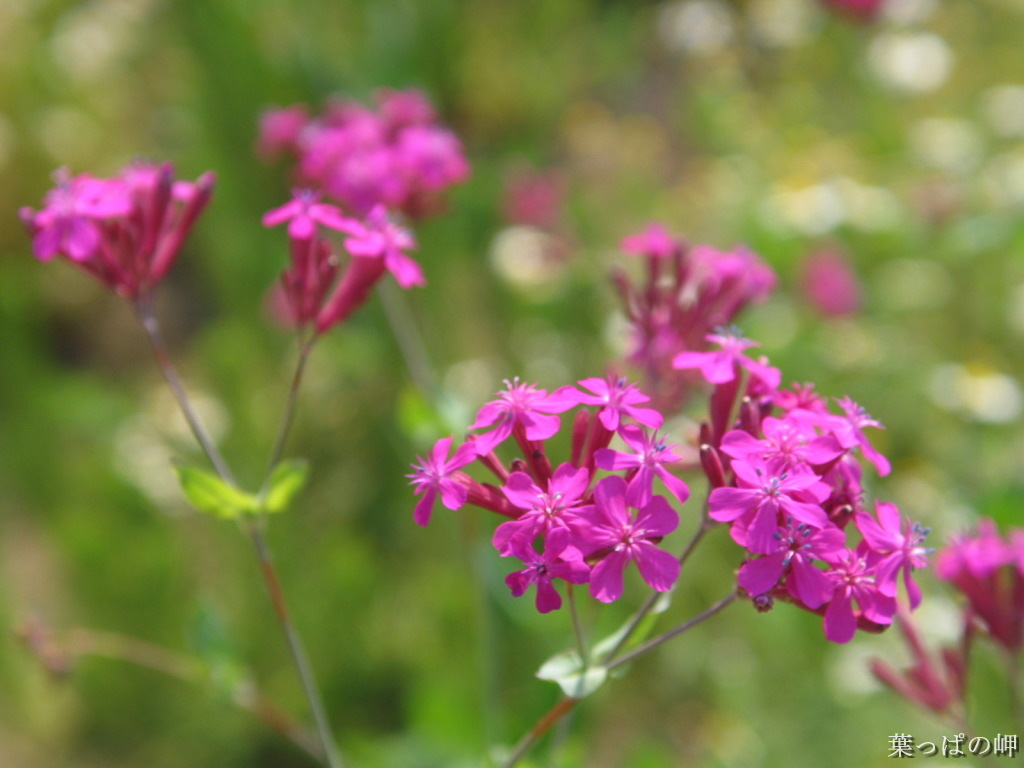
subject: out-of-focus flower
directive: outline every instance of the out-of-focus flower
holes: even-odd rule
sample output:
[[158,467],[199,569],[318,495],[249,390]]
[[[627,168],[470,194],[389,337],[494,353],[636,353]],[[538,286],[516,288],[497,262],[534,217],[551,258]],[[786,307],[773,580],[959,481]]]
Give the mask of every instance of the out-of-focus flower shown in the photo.
[[195,182],[175,181],[171,164],[136,163],[127,167],[114,179],[100,179],[86,174],[72,176],[62,169],[56,173],[57,186],[46,195],[45,207],[38,211],[22,208],[19,215],[33,237],[33,250],[40,260],[47,261],[59,255],[65,257],[121,295],[132,300],[149,292],[168,271],[196,220],[209,201],[214,181],[213,173],[204,174]]
[[802,268],[801,281],[802,290],[815,309],[825,316],[841,316],[855,314],[859,311],[861,303],[861,288],[856,276],[846,259],[838,251],[824,250],[811,254],[805,261]]
[[288,151],[296,162],[296,183],[322,191],[352,214],[367,215],[380,205],[414,219],[427,215],[438,209],[444,190],[467,179],[470,170],[460,142],[453,132],[437,123],[437,114],[424,95],[417,91],[382,90],[376,94],[377,108],[373,110],[353,101],[335,99],[329,102],[319,117],[312,117],[304,105],[266,111],[261,120],[257,148],[261,156],[268,158]]

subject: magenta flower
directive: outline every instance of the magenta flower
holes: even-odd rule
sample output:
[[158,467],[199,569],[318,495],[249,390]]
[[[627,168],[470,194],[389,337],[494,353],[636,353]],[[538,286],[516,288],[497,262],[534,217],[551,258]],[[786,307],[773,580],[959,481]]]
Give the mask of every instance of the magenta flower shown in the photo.
[[839,252],[826,250],[811,254],[805,261],[802,267],[801,280],[803,291],[814,307],[824,316],[840,316],[856,314],[861,303],[861,289],[855,273],[846,259]]
[[525,512],[519,518],[502,524],[496,529],[492,542],[501,554],[507,554],[511,539],[515,537],[521,537],[531,541],[540,534],[547,534],[555,528],[569,528],[573,517],[573,511],[586,492],[590,481],[590,473],[584,468],[578,469],[566,462],[558,467],[551,479],[547,490],[541,489],[526,472],[512,472],[502,491],[511,504]]
[[843,454],[844,449],[833,435],[818,435],[806,424],[796,418],[780,419],[766,416],[760,423],[764,437],[760,441],[744,430],[732,430],[722,438],[721,450],[733,458],[748,460],[752,458],[768,461],[778,459],[786,468],[805,463],[814,466],[827,465]]
[[895,504],[880,501],[876,505],[877,521],[865,512],[855,515],[855,524],[874,554],[873,561],[876,571],[876,583],[880,591],[887,596],[895,597],[897,593],[897,574],[902,571],[911,609],[916,609],[921,601],[921,590],[912,577],[913,569],[926,567],[928,563],[926,556],[929,551],[921,545],[929,530],[919,524],[904,520]]
[[625,237],[620,244],[620,250],[627,254],[655,258],[670,258],[682,251],[682,244],[675,238],[670,235],[666,227],[659,223],[650,223],[641,233]]
[[537,585],[536,608],[542,614],[561,608],[561,598],[552,581],[556,577],[575,584],[584,584],[590,579],[590,569],[584,561],[581,553],[570,544],[570,533],[564,528],[554,528],[546,537],[544,553],[538,554],[532,544],[532,538],[517,535],[510,540],[507,554],[512,554],[527,564],[527,568],[509,574],[505,581],[515,597],[522,596],[532,584]]
[[382,205],[377,205],[368,214],[365,221],[350,219],[346,220],[343,230],[350,236],[345,240],[345,249],[356,258],[381,259],[388,271],[392,273],[401,287],[408,288],[412,286],[425,284],[425,279],[419,265],[404,252],[416,247],[416,242],[409,231],[393,223]]
[[106,180],[84,175],[71,177],[63,170],[57,173],[57,186],[47,194],[45,207],[38,212],[24,207],[19,213],[32,236],[35,255],[44,262],[60,254],[125,298],[134,299],[151,289],[168,271],[192,226],[209,201],[214,181],[212,174],[205,174],[194,183],[175,181],[171,164],[136,163],[127,167],[114,179]]
[[876,571],[868,563],[868,550],[862,546],[856,552],[845,550],[830,561],[832,568],[826,573],[836,587],[824,615],[824,629],[826,637],[833,642],[845,644],[854,636],[857,626],[857,614],[852,605],[856,601],[862,616],[875,624],[889,625],[898,608],[895,599],[882,593],[876,583]]
[[626,497],[626,483],[620,476],[610,476],[599,482],[594,491],[595,504],[581,511],[589,524],[581,527],[578,534],[582,546],[587,554],[610,550],[594,567],[591,573],[590,590],[593,597],[602,602],[613,602],[622,595],[624,570],[630,561],[635,562],[643,578],[652,589],[661,592],[670,590],[679,576],[680,564],[673,555],[658,548],[652,539],[659,539],[672,532],[678,525],[678,515],[662,497],[655,497],[632,518],[627,508]]
[[739,368],[745,368],[753,378],[770,390],[776,389],[782,379],[779,370],[746,356],[744,351],[749,348],[759,346],[756,342],[742,338],[736,331],[723,331],[706,336],[707,341],[717,344],[722,348],[718,351],[706,352],[683,351],[673,358],[673,367],[677,369],[699,369],[706,380],[714,384],[726,383],[734,380],[738,374]]
[[472,462],[477,456],[476,449],[472,441],[462,445],[451,459],[447,459],[453,438],[447,437],[438,441],[431,452],[425,459],[417,457],[418,464],[413,465],[414,473],[406,476],[411,479],[410,484],[415,486],[415,494],[423,496],[415,506],[414,519],[417,524],[425,527],[429,522],[437,495],[440,494],[445,507],[452,510],[458,509],[467,501],[467,490],[454,475],[456,471]]
[[424,93],[414,89],[401,91],[384,88],[378,90],[374,94],[382,120],[390,126],[396,128],[409,125],[428,124],[435,122],[437,118],[436,112]]
[[300,135],[310,119],[306,106],[300,104],[285,108],[268,109],[260,116],[259,125],[259,135],[257,143],[257,152],[262,158],[267,159],[273,158],[285,150],[297,147]]
[[777,462],[733,460],[732,465],[739,487],[714,488],[709,497],[709,514],[712,519],[722,522],[734,522],[731,533],[736,542],[755,553],[773,552],[775,535],[780,523],[780,514],[791,516],[797,521],[819,529],[826,527],[828,519],[819,504],[829,496],[829,490],[809,467],[801,465],[786,469]]
[[33,231],[33,249],[39,261],[49,261],[59,253],[76,262],[83,262],[95,255],[100,246],[101,238],[100,222],[111,218],[127,216],[131,209],[130,189],[120,180],[101,180],[84,174],[72,177],[64,168],[54,174],[58,185],[47,193],[44,208],[37,212],[29,208],[20,209],[21,218]]
[[1001,537],[997,528],[990,519],[979,522],[977,535],[958,535],[938,554],[936,567],[939,578],[952,582],[967,598],[972,613],[981,619],[992,638],[1011,653],[1018,653],[1024,645],[1024,531],[1015,528],[1007,542]]
[[399,134],[395,150],[398,164],[415,185],[429,191],[438,191],[465,180],[469,175],[469,166],[464,156],[461,143],[451,131],[440,127],[424,125],[413,125],[402,130]]
[[664,421],[663,417],[656,409],[636,407],[640,403],[649,402],[650,398],[642,393],[636,384],[628,383],[626,379],[610,376],[606,379],[592,378],[581,380],[577,384],[594,394],[574,393],[572,387],[561,388],[557,393],[574,394],[578,403],[593,406],[602,406],[597,415],[606,429],[616,431],[619,427],[623,416],[627,416],[639,423],[652,429],[659,429]]
[[890,473],[891,469],[890,462],[873,447],[863,432],[864,427],[885,428],[868,414],[866,410],[849,398],[849,396],[837,401],[844,412],[844,417],[831,417],[832,430],[842,446],[847,449],[858,446],[866,459],[873,464],[879,475],[884,477]]
[[819,530],[805,524],[796,524],[792,518],[788,517],[785,525],[779,527],[774,538],[774,549],[763,557],[749,561],[742,566],[738,574],[738,584],[753,596],[765,594],[772,590],[785,575],[786,587],[790,594],[809,608],[816,609],[829,600],[835,588],[833,583],[824,572],[813,565],[813,560],[824,561],[837,556],[845,547],[845,534],[830,523]]
[[481,429],[495,425],[495,430],[477,437],[477,444],[481,454],[488,453],[510,436],[515,425],[521,425],[527,440],[545,440],[558,432],[561,423],[559,417],[552,415],[568,410],[576,405],[575,400],[557,392],[550,395],[544,390],[528,384],[521,384],[517,376],[511,382],[505,380],[506,390],[498,393],[498,399],[485,404],[478,412],[474,423],[469,429]]
[[668,445],[658,438],[657,433],[649,433],[641,428],[630,425],[620,428],[620,436],[635,453],[625,453],[609,449],[598,450],[595,454],[595,463],[600,468],[614,471],[636,469],[627,486],[626,503],[635,508],[645,507],[651,501],[654,476],[659,477],[671,493],[682,504],[689,498],[689,490],[685,482],[668,471],[663,464],[681,461],[681,457],[674,452],[675,446]]
[[302,240],[309,240],[315,235],[317,224],[342,232],[349,232],[354,223],[346,218],[336,206],[319,202],[320,194],[310,190],[294,190],[293,200],[264,214],[262,222],[265,227],[273,227],[289,221],[288,233],[291,238]]

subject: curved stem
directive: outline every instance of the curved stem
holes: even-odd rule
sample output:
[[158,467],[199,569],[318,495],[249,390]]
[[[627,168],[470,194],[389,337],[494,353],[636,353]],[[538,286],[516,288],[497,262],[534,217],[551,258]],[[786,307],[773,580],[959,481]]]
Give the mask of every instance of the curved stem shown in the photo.
[[286,402],[265,474],[265,478],[269,478],[274,469],[281,459],[295,416],[298,396],[308,360],[316,337],[315,336],[304,340],[300,340],[298,356],[294,373],[288,392]]
[[501,768],[513,768],[548,730],[561,720],[564,716],[570,712],[581,699],[570,697],[564,697],[551,708],[520,740],[515,746],[508,759],[502,764]]
[[[646,617],[662,597],[664,593],[652,592],[632,617],[624,632],[615,645],[604,657],[604,664],[614,658],[626,645]],[[683,567],[704,535],[713,525],[707,515],[707,504],[706,502],[699,526],[679,557],[678,561],[680,565],[680,576]]]
[[312,712],[327,764],[331,768],[342,768],[343,763],[335,743],[329,722],[300,636],[290,616],[278,576],[265,538],[259,525],[251,522],[245,528],[257,554],[262,574],[266,583],[278,621],[284,633],[293,661],[298,672],[307,701]]
[[[513,768],[548,730],[568,714],[581,699],[570,697],[564,697],[535,724],[517,743],[508,759],[502,764],[502,768]],[[717,614],[736,599],[734,591],[715,604],[691,619],[629,652],[607,663],[606,666],[609,671],[629,662],[672,639]]]
[[140,297],[134,305],[140,323],[147,334],[158,365],[174,396],[196,440],[218,474],[225,480],[234,485],[234,479],[230,469],[211,438],[206,431],[194,410],[169,355],[161,333],[159,323],[152,311],[151,300]]
[[[243,521],[243,527],[254,547],[276,616],[284,634],[306,698],[314,718],[328,768],[342,768],[342,762],[298,632],[290,618],[283,592],[270,553],[269,548],[258,521]],[[177,375],[162,338],[158,322],[148,299],[139,299],[135,305],[137,314],[150,340],[157,361],[197,441],[220,477],[229,484],[236,485],[232,472],[199,420]],[[308,342],[303,348],[289,395],[284,418],[272,455],[273,460],[282,450],[295,408],[295,401],[309,351]]]
[[627,653],[609,662],[606,666],[610,670],[627,663],[648,652],[697,625],[721,611],[736,599],[736,593],[733,592],[695,617],[660,635],[650,640]]
[[[112,633],[80,628],[71,631],[65,649],[73,656],[96,656],[119,660],[157,671],[180,680],[197,685],[207,685],[208,677],[205,665],[197,658],[134,638]],[[270,728],[288,739],[315,759],[322,760],[323,756],[316,743],[304,729],[257,689],[250,680],[244,680],[231,688],[230,698],[233,703],[249,712]]]

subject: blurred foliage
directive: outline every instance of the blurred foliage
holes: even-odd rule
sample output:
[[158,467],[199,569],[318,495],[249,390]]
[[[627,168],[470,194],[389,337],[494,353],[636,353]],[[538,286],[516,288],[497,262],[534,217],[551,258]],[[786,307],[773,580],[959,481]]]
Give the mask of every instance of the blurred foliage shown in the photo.
[[[247,544],[231,524],[192,512],[177,488],[170,459],[199,460],[126,305],[65,264],[39,265],[13,212],[41,200],[56,166],[108,175],[135,156],[172,160],[185,178],[216,170],[216,195],[161,293],[158,309],[185,379],[247,488],[256,483],[269,449],[296,350],[266,311],[266,291],[287,258],[282,234],[261,228],[258,218],[288,194],[283,169],[258,163],[252,148],[261,109],[340,94],[367,99],[377,87],[422,87],[467,145],[474,177],[451,196],[449,213],[417,228],[428,285],[407,298],[450,401],[441,414],[416,395],[379,300],[323,341],[313,355],[289,452],[310,460],[310,485],[270,531],[282,577],[342,744],[353,766],[481,765],[489,743],[511,743],[554,702],[558,688],[532,676],[542,661],[571,642],[565,612],[544,616],[506,594],[505,565],[486,546],[493,524],[473,513],[438,514],[428,530],[412,525],[407,464],[442,432],[458,431],[505,376],[519,375],[550,388],[599,372],[622,351],[608,275],[619,238],[658,218],[689,238],[723,247],[746,241],[781,274],[782,291],[742,321],[789,380],[815,381],[821,393],[853,396],[888,427],[878,440],[896,468],[876,492],[934,529],[933,546],[980,515],[1020,526],[1024,499],[1024,356],[1024,84],[1019,63],[1024,6],[1014,0],[893,0],[875,24],[858,25],[807,0],[604,2],[181,0],[6,0],[0,7],[0,279],[0,629],[0,767],[312,766],[298,748],[217,693],[217,675],[251,679],[281,708],[305,719],[305,705]],[[903,731],[934,742],[949,730],[872,685],[863,660],[896,649],[895,637],[858,637],[848,648],[827,645],[817,618],[784,607],[760,616],[740,605],[642,661],[579,707],[569,734],[539,748],[531,766],[865,766],[886,764],[890,734]],[[98,654],[75,658],[71,674],[48,675],[13,637],[31,615],[48,622],[57,637],[81,625],[210,659],[196,639],[218,633],[208,689]],[[501,203],[510,177],[522,168],[557,169],[566,186],[564,204],[542,238],[510,238]],[[821,247],[842,251],[863,283],[862,312],[825,318],[800,294],[802,261]],[[688,617],[726,593],[738,553],[719,531],[689,565],[671,616]],[[973,694],[978,733],[1014,732],[996,663],[984,654]],[[941,584],[929,582],[928,625],[940,636],[952,608]],[[596,621],[609,632],[629,610],[616,605]]]

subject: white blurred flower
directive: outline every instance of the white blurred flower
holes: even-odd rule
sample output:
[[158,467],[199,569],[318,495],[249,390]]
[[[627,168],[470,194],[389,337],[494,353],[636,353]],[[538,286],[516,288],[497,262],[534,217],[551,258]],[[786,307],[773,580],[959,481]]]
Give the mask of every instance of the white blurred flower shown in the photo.
[[922,93],[935,90],[946,82],[952,70],[953,56],[950,48],[943,38],[928,32],[894,31],[881,34],[872,43],[868,52],[868,63],[876,75],[884,82],[895,89],[913,93]]
[[728,6],[717,0],[682,0],[665,4],[660,10],[657,25],[658,36],[665,48],[670,51],[680,53],[704,54],[716,52],[728,44],[732,38],[734,33],[732,16]]

